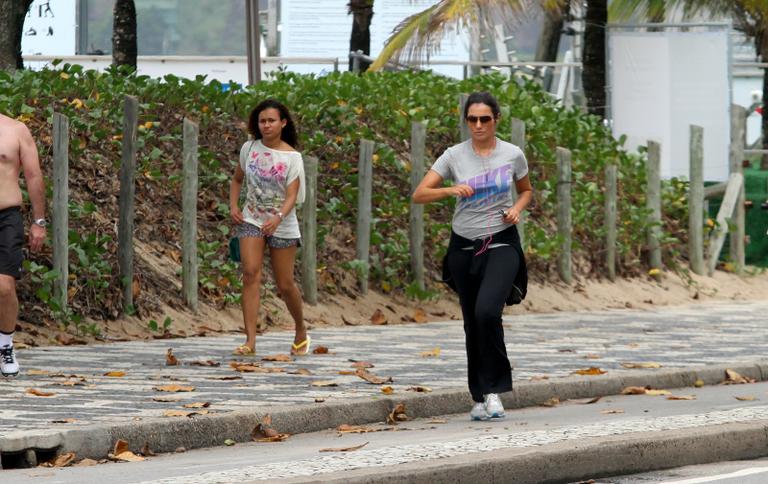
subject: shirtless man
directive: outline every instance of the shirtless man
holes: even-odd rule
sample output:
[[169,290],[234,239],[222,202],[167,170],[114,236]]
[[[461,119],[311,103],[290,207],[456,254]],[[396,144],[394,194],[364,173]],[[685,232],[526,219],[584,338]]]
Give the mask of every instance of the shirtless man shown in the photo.
[[13,350],[13,337],[18,315],[18,301],[16,291],[16,280],[20,278],[23,257],[24,229],[21,210],[22,194],[19,183],[20,172],[23,171],[32,207],[34,224],[30,227],[29,240],[30,249],[35,252],[41,248],[46,238],[45,201],[45,189],[36,146],[28,128],[22,123],[0,113],[0,375],[5,376],[16,376],[20,369]]

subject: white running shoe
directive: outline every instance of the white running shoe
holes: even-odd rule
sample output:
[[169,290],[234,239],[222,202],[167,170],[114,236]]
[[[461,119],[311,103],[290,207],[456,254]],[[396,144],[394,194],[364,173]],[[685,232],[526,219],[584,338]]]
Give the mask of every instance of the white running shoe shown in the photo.
[[0,374],[5,377],[12,376],[16,376],[19,372],[19,366],[15,356],[13,346],[9,345],[6,345],[0,348]]
[[485,405],[484,403],[485,410],[489,418],[502,418],[506,415],[501,401],[497,394],[489,394],[485,396]]
[[470,416],[471,420],[475,421],[486,420],[488,419],[488,415],[486,411],[485,403],[479,402],[474,404],[474,405],[470,412]]

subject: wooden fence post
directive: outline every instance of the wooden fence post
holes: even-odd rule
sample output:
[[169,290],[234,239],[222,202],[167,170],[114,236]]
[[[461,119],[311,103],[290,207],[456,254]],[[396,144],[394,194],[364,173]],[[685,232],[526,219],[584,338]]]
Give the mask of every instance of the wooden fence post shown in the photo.
[[613,164],[608,164],[605,169],[605,219],[606,241],[606,263],[609,281],[615,281],[616,277],[616,253],[617,229],[617,166]]
[[470,134],[469,127],[464,117],[464,109],[469,96],[468,94],[464,93],[459,95],[458,115],[460,132],[460,141],[465,141],[470,138]]
[[[733,104],[731,108],[731,131],[730,154],[730,173],[743,173],[744,148],[746,141],[746,130],[747,114],[745,109],[741,106]],[[736,274],[742,274],[745,262],[745,183],[743,183],[739,198],[736,204],[733,220],[735,224],[735,231],[731,232],[730,243],[730,255],[735,267]]]
[[[423,291],[425,289],[424,274],[424,204],[417,204],[411,201],[410,206],[410,224],[409,224],[411,267],[414,281],[419,289]],[[413,193],[424,175],[424,160],[426,137],[426,122],[412,122],[411,145],[411,193]]]
[[[524,121],[516,118],[511,118],[511,135],[510,137],[511,143],[519,147],[524,153],[526,148],[526,129]],[[518,231],[522,248],[525,249],[525,226],[526,212],[524,211],[520,213],[520,217],[517,226]],[[517,190],[513,179],[512,178],[510,190],[513,196],[513,200],[517,200]]]
[[367,294],[368,288],[369,262],[372,198],[372,164],[375,142],[365,139],[361,141],[358,168],[358,208],[356,233],[356,258],[361,264],[360,271],[360,289],[362,294]]
[[124,125],[122,143],[122,159],[120,171],[120,188],[118,238],[118,256],[120,275],[123,286],[123,310],[126,314],[133,310],[133,277],[134,273],[133,260],[134,204],[135,191],[136,147],[138,112],[138,99],[133,96],[125,96],[124,117]]
[[729,219],[733,216],[743,189],[744,181],[743,173],[731,173],[722,202],[717,217],[717,228],[711,236],[709,248],[709,255],[707,271],[709,276],[713,275],[726,237],[729,231],[728,226]]
[[703,210],[704,198],[703,175],[703,127],[690,125],[690,175],[689,198],[689,258],[691,269],[696,274],[703,275],[705,271],[703,251]]
[[306,184],[305,191],[305,199],[302,209],[302,230],[303,240],[301,265],[302,275],[302,289],[306,303],[313,305],[317,304],[318,299],[317,286],[317,189],[318,161],[317,157],[307,156],[304,163]]
[[649,219],[650,225],[647,235],[647,241],[649,253],[649,267],[652,269],[661,269],[662,265],[662,258],[660,241],[661,237],[661,224],[662,220],[661,211],[661,147],[659,143],[652,141],[648,141],[648,148],[646,206],[650,210]]
[[59,302],[62,311],[67,310],[68,298],[68,196],[69,179],[68,174],[69,121],[68,117],[59,113],[53,113],[53,188],[52,213],[53,247],[53,268],[58,274],[55,284],[53,297]]
[[199,129],[197,124],[184,117],[183,124],[183,173],[182,206],[183,211],[182,220],[182,289],[184,300],[189,308],[196,312],[198,305],[198,268],[197,245],[197,203],[198,181],[198,139]]
[[572,235],[571,194],[571,152],[565,148],[557,147],[557,171],[558,175],[557,182],[557,219],[558,235],[561,239],[561,245],[557,264],[560,277],[562,281],[568,284],[572,282],[572,263],[571,259]]

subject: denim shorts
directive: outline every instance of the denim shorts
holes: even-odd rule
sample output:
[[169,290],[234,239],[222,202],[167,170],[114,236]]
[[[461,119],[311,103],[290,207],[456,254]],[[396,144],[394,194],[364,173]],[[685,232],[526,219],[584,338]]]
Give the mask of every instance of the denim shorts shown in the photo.
[[260,228],[252,224],[245,222],[247,223],[240,224],[237,229],[237,238],[243,238],[252,237],[265,238],[267,245],[271,248],[281,249],[295,246],[300,247],[301,245],[301,238],[283,238],[272,236],[264,236]]

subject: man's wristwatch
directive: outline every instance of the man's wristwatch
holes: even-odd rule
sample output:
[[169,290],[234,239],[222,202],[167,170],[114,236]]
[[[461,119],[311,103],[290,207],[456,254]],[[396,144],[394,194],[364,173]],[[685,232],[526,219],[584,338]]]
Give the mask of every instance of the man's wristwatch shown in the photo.
[[48,226],[48,223],[46,219],[45,218],[42,218],[34,220],[34,224],[44,228]]

